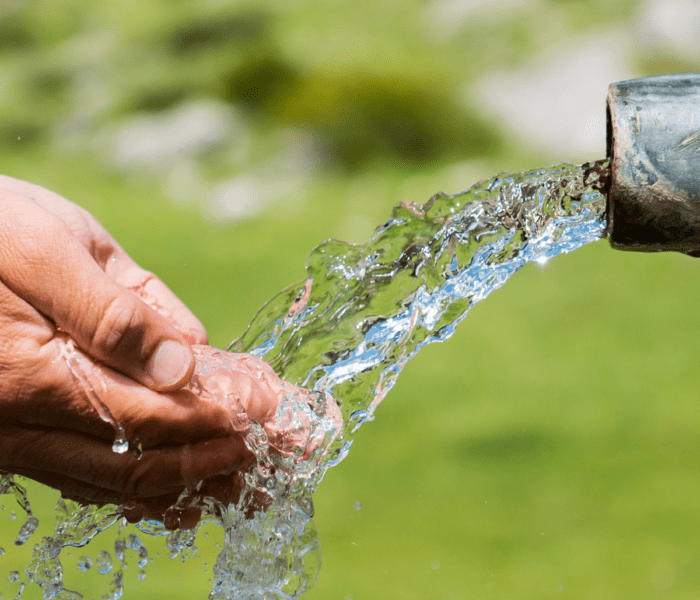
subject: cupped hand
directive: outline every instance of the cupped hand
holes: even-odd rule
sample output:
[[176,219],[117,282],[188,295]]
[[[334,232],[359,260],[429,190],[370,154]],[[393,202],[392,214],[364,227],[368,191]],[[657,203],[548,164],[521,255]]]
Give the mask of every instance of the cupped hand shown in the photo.
[[[159,496],[180,490],[191,481],[233,472],[252,460],[239,435],[235,435],[226,408],[200,400],[193,392],[181,389],[194,372],[195,362],[190,343],[206,343],[206,334],[201,324],[158,278],[137,266],[89,213],[48,190],[8,177],[0,177],[0,440],[0,469],[28,476],[59,489],[68,496],[103,502]],[[139,461],[133,453],[117,454],[111,451],[116,432],[108,413],[122,425],[127,439],[140,441],[143,455]],[[100,406],[107,407],[106,420],[99,415]]]
[[[243,484],[242,472],[255,461],[243,438],[252,420],[262,425],[272,452],[302,460],[322,444],[323,433],[315,433],[279,409],[282,398],[294,396],[314,408],[316,396],[280,380],[266,363],[248,355],[226,353],[206,346],[206,332],[197,319],[157,277],[139,267],[89,213],[46,189],[0,175],[0,401],[0,469],[27,476],[60,490],[65,497],[89,503],[119,503],[130,521],[144,517],[163,520],[169,528],[193,526],[200,513],[196,507],[168,515],[168,509],[185,489],[196,489],[225,503],[236,501]],[[118,426],[135,451],[122,453],[112,451]],[[339,425],[341,413],[329,398],[328,412]]]
[[[269,365],[259,358],[246,354],[230,353],[205,345],[194,345],[196,364],[194,375],[183,391],[190,391],[204,404],[224,408],[236,433],[249,442],[261,455],[256,458],[265,469],[277,469],[275,457],[281,458],[285,469],[307,460],[305,467],[315,467],[342,424],[340,410],[331,397],[325,394],[303,389],[281,380]],[[144,518],[161,520],[169,529],[193,527],[199,519],[203,500],[210,496],[225,505],[238,503],[244,485],[243,466],[239,465],[236,470],[203,478],[195,473],[185,472],[191,482],[182,498],[173,493],[133,500],[124,507],[123,513],[131,522]],[[241,506],[250,514],[268,505],[270,500],[267,494],[250,487]]]

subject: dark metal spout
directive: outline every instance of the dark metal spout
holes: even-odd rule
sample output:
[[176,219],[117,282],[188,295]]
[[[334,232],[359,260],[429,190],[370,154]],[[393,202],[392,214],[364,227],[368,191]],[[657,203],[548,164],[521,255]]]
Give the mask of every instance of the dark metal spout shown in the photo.
[[690,254],[700,253],[700,73],[642,78],[610,84],[607,102],[607,151],[611,164],[611,184],[608,200],[608,233],[613,248],[650,252],[663,251],[678,251]]

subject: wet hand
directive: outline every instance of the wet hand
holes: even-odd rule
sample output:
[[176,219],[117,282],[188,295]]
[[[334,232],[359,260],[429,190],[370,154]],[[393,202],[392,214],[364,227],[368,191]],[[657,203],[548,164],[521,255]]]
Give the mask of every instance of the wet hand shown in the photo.
[[[0,422],[0,469],[29,476],[74,496],[114,501],[132,497],[150,497],[184,488],[188,478],[201,478],[233,471],[251,460],[239,436],[234,436],[225,408],[200,401],[191,391],[179,389],[190,380],[195,364],[191,343],[206,343],[206,333],[200,323],[161,281],[135,264],[92,216],[80,208],[48,190],[7,177],[0,177]],[[112,451],[115,426],[99,417],[90,389],[124,428],[128,440],[138,438],[144,451],[140,461],[132,453],[116,454]]]
[[[127,504],[124,514],[132,520],[144,517],[164,520],[170,528],[192,526],[200,516],[198,507],[168,515],[168,510],[183,490],[194,488],[225,503],[235,501],[242,488],[242,472],[255,461],[241,434],[252,419],[264,427],[272,451],[304,460],[321,442],[302,427],[289,427],[289,419],[276,413],[284,395],[297,394],[313,405],[312,395],[280,380],[266,363],[250,356],[225,353],[204,345],[207,337],[201,324],[161,281],[135,264],[89,213],[48,190],[7,177],[0,178],[0,350],[0,469],[30,477],[60,490],[64,496],[84,502]],[[123,427],[125,438],[141,448],[140,453],[114,453],[115,421]]]
[[[224,409],[233,428],[242,438],[252,435],[255,439],[254,446],[260,443],[259,431],[263,434],[265,462],[274,455],[287,459],[287,464],[297,464],[302,461],[311,461],[308,465],[317,465],[328,444],[342,425],[342,418],[338,407],[329,395],[303,389],[281,380],[267,363],[251,355],[226,352],[209,346],[195,345],[196,368],[193,377],[183,390],[192,392],[202,403]],[[212,497],[225,505],[237,503],[244,486],[243,467],[232,472],[211,476],[203,480],[197,475],[189,476],[188,493],[181,498],[177,508],[173,506],[178,500],[177,494],[166,494],[156,497],[142,498],[128,503],[123,513],[131,522],[146,518],[162,521],[169,529],[193,527],[200,519],[202,499]],[[245,506],[249,514],[267,505],[269,501],[266,494],[248,489]],[[261,426],[254,431],[253,422]],[[318,427],[322,419],[325,427]]]

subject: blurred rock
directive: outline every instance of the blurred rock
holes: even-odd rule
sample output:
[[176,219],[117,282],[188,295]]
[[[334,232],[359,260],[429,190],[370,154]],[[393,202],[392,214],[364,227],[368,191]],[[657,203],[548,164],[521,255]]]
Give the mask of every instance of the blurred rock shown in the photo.
[[214,188],[209,206],[205,210],[206,215],[210,220],[226,223],[252,217],[259,214],[273,202],[278,206],[282,203],[292,204],[297,201],[310,178],[321,166],[325,160],[324,155],[312,136],[302,131],[290,129],[279,132],[283,146],[282,150],[250,172],[214,184]]
[[526,9],[531,10],[540,8],[541,4],[538,0],[433,0],[427,4],[423,16],[426,25],[437,39],[442,39],[452,37],[466,24],[473,21],[497,21],[511,18],[519,12]]
[[243,137],[247,135],[243,124],[229,105],[213,100],[200,100],[183,103],[166,112],[134,116],[115,126],[107,135],[108,158],[115,166],[125,169],[145,168],[154,169],[164,166],[175,158],[198,155],[229,142],[234,136]]
[[594,36],[577,38],[568,45],[552,48],[519,70],[490,72],[467,91],[470,101],[475,102],[486,112],[500,121],[504,129],[513,132],[522,138],[524,143],[532,144],[545,155],[559,161],[594,160],[605,156],[606,119],[605,106],[608,84],[634,77],[628,55],[630,43],[629,34],[624,29],[612,29]]
[[695,59],[700,58],[700,2],[693,0],[647,0],[640,12],[636,27],[641,43],[660,51],[673,53],[685,58]]
[[169,165],[169,167],[163,178],[163,188],[168,197],[177,204],[183,205],[198,204],[207,198],[210,191],[210,187],[204,179],[196,162],[190,158],[181,158],[172,161]]
[[233,178],[221,183],[212,196],[212,201],[207,216],[212,220],[222,222],[231,222],[257,214],[266,206],[274,194],[274,187],[253,175],[248,174]]
[[79,150],[85,147],[94,135],[100,121],[116,103],[116,95],[114,86],[109,83],[108,78],[97,70],[86,69],[77,74],[73,79],[70,91],[70,103],[73,109],[67,117],[58,121],[53,128],[53,141],[57,148],[63,150]]

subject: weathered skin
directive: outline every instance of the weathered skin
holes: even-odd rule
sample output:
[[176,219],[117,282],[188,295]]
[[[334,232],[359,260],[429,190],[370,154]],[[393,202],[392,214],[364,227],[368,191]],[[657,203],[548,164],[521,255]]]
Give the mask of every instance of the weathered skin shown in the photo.
[[[198,320],[156,276],[140,268],[89,213],[46,189],[0,175],[0,457],[0,469],[28,476],[60,490],[67,497],[98,503],[132,501],[132,519],[140,514],[162,517],[169,503],[190,483],[201,480],[222,500],[236,497],[240,474],[253,460],[231,416],[241,408],[279,439],[279,450],[284,452],[285,436],[268,423],[287,388],[270,369],[258,364],[263,376],[255,377],[241,369],[219,369],[202,379],[198,374],[188,386],[196,367],[192,344],[207,344],[207,334]],[[95,409],[95,397],[123,427],[127,440],[139,439],[143,450],[140,460],[131,452],[117,454],[111,450],[116,433],[113,423],[103,420]],[[240,355],[226,357],[230,365],[250,363],[250,359]],[[209,393],[216,388],[231,393],[215,396]],[[187,516],[172,524],[187,526]]]

